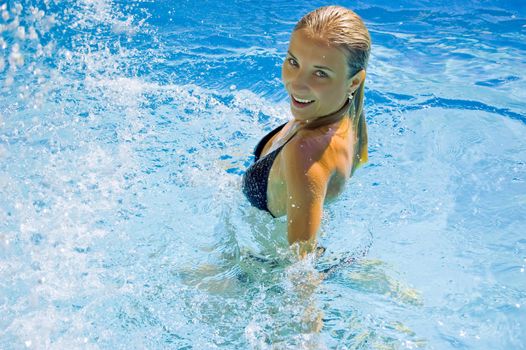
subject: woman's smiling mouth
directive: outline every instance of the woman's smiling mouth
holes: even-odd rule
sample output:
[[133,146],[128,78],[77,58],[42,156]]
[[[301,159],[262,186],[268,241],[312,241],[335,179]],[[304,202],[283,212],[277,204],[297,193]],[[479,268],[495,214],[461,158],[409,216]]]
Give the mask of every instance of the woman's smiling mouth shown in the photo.
[[298,98],[291,94],[291,101],[292,101],[294,106],[298,108],[304,108],[314,102],[314,100],[310,100]]

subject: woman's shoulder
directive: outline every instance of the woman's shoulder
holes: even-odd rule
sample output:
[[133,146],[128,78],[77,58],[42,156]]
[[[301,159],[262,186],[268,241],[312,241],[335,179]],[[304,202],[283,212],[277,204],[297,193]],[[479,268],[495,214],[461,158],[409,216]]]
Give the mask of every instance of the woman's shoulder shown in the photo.
[[293,164],[302,165],[306,167],[312,166],[314,164],[322,164],[327,165],[327,158],[330,158],[330,153],[334,152],[334,147],[338,145],[333,145],[334,141],[335,141],[332,135],[321,133],[316,130],[307,130],[300,130],[285,146],[282,151],[286,164],[293,165]]
[[347,120],[345,121],[337,122],[314,129],[303,129],[299,131],[296,140],[297,144],[307,144],[312,145],[314,149],[321,151],[340,151],[340,147],[347,145],[350,134],[349,131],[349,124]]
[[296,134],[287,144],[287,151],[296,153],[299,155],[311,155],[315,154],[322,153],[326,147],[330,145],[332,137],[323,133],[321,133],[317,130],[301,129]]
[[283,150],[286,162],[290,164],[290,161],[296,162],[300,162],[306,165],[313,164],[317,164],[322,165],[330,171],[347,163],[350,159],[352,140],[348,139],[352,136],[347,125],[331,125],[312,130],[307,129],[299,131],[295,137],[289,142]]

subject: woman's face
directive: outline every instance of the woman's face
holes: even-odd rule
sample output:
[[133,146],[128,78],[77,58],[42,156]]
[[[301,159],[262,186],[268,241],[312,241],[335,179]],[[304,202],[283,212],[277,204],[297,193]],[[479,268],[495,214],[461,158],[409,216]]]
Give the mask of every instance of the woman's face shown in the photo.
[[291,110],[295,119],[302,121],[308,120],[327,115],[341,108],[356,84],[353,80],[348,78],[349,72],[347,62],[347,57],[344,52],[334,46],[330,46],[326,40],[309,36],[303,28],[292,33],[287,56],[282,67],[282,79],[291,100]]

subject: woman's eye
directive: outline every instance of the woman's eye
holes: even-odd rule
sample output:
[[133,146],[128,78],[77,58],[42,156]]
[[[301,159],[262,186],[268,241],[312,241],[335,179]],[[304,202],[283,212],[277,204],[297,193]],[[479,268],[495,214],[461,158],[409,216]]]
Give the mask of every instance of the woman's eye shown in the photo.
[[295,59],[291,58],[289,58],[288,61],[289,64],[293,66],[297,66],[298,65]]
[[316,76],[321,77],[328,77],[327,73],[323,72],[325,71],[317,70],[315,73]]

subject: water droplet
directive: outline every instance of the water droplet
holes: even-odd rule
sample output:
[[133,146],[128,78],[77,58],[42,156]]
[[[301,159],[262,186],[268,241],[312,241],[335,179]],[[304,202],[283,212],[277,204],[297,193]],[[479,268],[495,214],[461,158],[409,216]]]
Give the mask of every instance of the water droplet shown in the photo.
[[15,3],[14,7],[12,9],[12,13],[17,14],[21,14],[21,13],[23,9],[23,8],[22,4],[18,3]]
[[18,43],[15,43],[11,49],[11,53],[9,57],[9,62],[12,68],[21,67],[24,63],[24,59],[21,53],[20,52],[20,47]]
[[34,40],[38,40],[38,36],[34,27],[30,27],[28,31],[29,32],[28,36],[29,34],[29,39]]
[[5,80],[4,82],[6,86],[10,86],[14,81],[14,77],[12,75],[8,75]]
[[26,27],[20,26],[17,29],[16,33],[16,37],[17,37],[22,40],[25,40],[26,35],[25,28]]

